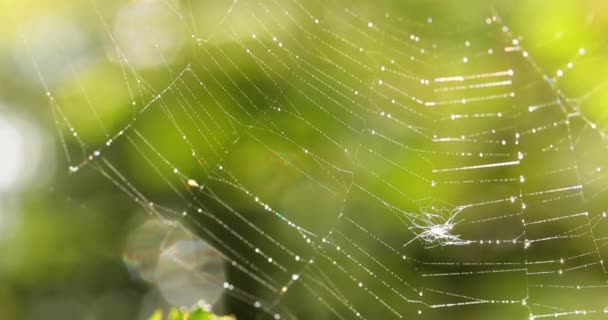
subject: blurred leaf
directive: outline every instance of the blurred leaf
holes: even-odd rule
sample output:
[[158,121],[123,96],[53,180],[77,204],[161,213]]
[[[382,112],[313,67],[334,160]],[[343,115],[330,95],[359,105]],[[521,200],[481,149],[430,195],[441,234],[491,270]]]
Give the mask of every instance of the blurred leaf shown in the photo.
[[162,320],[162,311],[160,310],[158,310],[153,313],[153,315],[148,319],[151,320]]
[[175,308],[172,308],[172,309],[169,314],[168,319],[169,320],[184,320],[184,315],[182,312]]
[[[235,316],[218,316],[210,312],[204,310],[200,308],[196,308],[189,312],[183,312],[176,308],[172,308],[168,313],[167,320],[236,320]],[[158,310],[147,320],[163,320],[163,314],[162,310]]]
[[206,312],[199,308],[191,313],[190,314],[188,318],[188,320],[211,320],[211,318],[210,313]]

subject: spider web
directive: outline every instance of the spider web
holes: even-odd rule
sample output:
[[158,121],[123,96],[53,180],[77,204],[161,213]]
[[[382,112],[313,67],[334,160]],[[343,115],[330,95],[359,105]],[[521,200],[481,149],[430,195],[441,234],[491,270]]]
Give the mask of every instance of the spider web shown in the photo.
[[[532,55],[534,46],[512,32],[498,14],[487,9],[487,15],[461,26],[429,16],[393,16],[395,5],[346,4],[336,1],[259,0],[231,2],[209,29],[200,30],[196,1],[162,3],[183,24],[190,50],[185,61],[164,64],[163,77],[138,71],[129,61],[108,27],[109,19],[92,3],[92,8],[117,58],[113,66],[122,72],[122,87],[131,98],[130,115],[118,128],[107,127],[100,118],[95,130],[80,125],[41,75],[72,174],[80,174],[88,168],[98,172],[153,216],[182,223],[215,247],[227,262],[229,280],[223,285],[230,311],[247,318],[255,314],[266,318],[407,319],[486,318],[497,319],[586,318],[605,317],[606,272],[603,261],[606,251],[605,174],[606,143],[602,129],[581,111],[604,89],[603,82],[574,85],[566,80],[581,65],[592,65],[596,59],[582,43],[556,71],[545,72]],[[91,117],[99,117],[100,100],[90,102]],[[412,4],[411,12],[427,12]],[[146,172],[143,181],[134,172]],[[96,90],[84,87],[83,95]]]

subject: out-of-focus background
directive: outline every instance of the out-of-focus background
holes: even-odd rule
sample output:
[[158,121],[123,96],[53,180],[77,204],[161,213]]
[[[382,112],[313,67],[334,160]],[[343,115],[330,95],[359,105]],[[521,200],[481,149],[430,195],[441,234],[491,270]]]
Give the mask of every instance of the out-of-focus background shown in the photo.
[[[523,1],[401,1],[215,0],[52,1],[4,0],[0,10],[0,319],[144,319],[159,307],[199,305],[244,319],[284,317],[306,319],[355,318],[361,312],[367,319],[396,318],[398,314],[441,319],[505,318],[524,319],[533,314],[592,311],[598,318],[605,303],[602,230],[595,229],[602,214],[605,153],[603,131],[608,125],[605,97],[608,9],[603,0]],[[462,238],[476,240],[457,249],[430,247],[420,239],[403,248],[420,230],[401,225],[403,212],[386,206],[388,202],[409,212],[449,217],[454,208],[429,202],[429,198],[457,205],[483,202],[514,194],[518,203],[538,190],[544,198],[523,209],[492,207],[469,214],[468,221],[528,213],[530,221],[541,221],[538,239],[548,237],[554,246],[526,255],[520,221],[462,227]],[[564,271],[554,262],[591,251],[598,253],[592,259],[568,265],[584,269],[567,281],[508,272],[496,279],[452,277],[433,279],[434,266],[401,263],[401,253],[417,261],[462,261],[451,273],[467,272],[466,262],[501,261],[483,270],[511,270],[509,262],[541,261],[553,275]],[[461,182],[481,177],[439,174],[457,153],[518,154],[537,154],[519,171],[507,168],[483,179],[510,180],[481,183]],[[513,78],[507,90],[475,92],[475,88],[435,90],[423,81],[445,76],[501,72]],[[483,137],[471,145],[438,146],[425,138],[457,134]],[[483,307],[429,307],[467,301],[462,286],[474,286]],[[547,220],[587,211],[594,220],[554,226]],[[600,286],[580,296],[547,290],[551,286]],[[356,294],[345,274],[376,282],[367,293]],[[452,107],[417,103],[416,96],[431,101],[465,100],[462,96],[482,98]],[[551,170],[563,173],[538,177],[527,190],[508,183]],[[435,288],[426,304],[418,303],[407,282],[418,288]],[[494,129],[507,136],[507,147],[482,141]],[[468,114],[477,122],[450,124],[440,122],[456,114]],[[392,114],[400,121],[387,123],[384,111],[394,107],[396,97],[401,108]],[[519,141],[519,135],[556,127],[540,137]],[[300,264],[300,251],[302,261],[315,257],[322,271]],[[537,118],[528,117],[529,107],[552,111]],[[298,242],[303,235],[319,245],[312,249]],[[491,308],[485,304],[492,299],[515,301]],[[513,240],[515,249],[503,249],[496,240]],[[333,251],[340,243],[350,252],[346,258]],[[408,154],[407,148],[435,150],[427,154]],[[553,242],[563,235],[578,237],[566,244]],[[386,132],[387,140],[373,141],[372,132]],[[329,269],[336,260],[344,267],[332,276]],[[380,243],[390,244],[400,254],[386,253]],[[373,147],[383,159],[359,152]],[[320,239],[329,232],[333,245],[325,246]],[[490,239],[497,246],[480,247],[479,240]],[[304,226],[311,234],[297,232],[290,223]],[[422,134],[406,132],[409,125],[419,128]],[[576,166],[573,176],[560,175]],[[515,158],[497,158],[491,162],[506,162]],[[574,194],[559,189],[574,186]],[[268,219],[267,211],[280,217]]]

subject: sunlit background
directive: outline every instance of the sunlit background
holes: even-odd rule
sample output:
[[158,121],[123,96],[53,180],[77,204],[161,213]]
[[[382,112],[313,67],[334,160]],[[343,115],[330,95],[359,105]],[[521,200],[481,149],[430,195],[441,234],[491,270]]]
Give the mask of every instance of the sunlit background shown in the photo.
[[[402,109],[392,113],[407,125],[383,122],[390,114],[359,119],[359,115],[391,105],[391,96],[401,96],[404,106],[420,110],[436,107],[431,101],[461,99],[459,92],[431,91],[424,81],[442,76],[485,74],[501,70],[516,83],[504,99],[493,99],[502,92],[485,91],[475,106],[437,107],[448,118],[460,112],[490,119],[451,125],[436,124],[435,133],[472,133],[512,127],[531,128],[545,119],[550,126],[557,113],[531,118],[522,114],[553,108],[539,103],[562,99],[581,113],[567,116],[580,124],[561,126],[536,140],[522,140],[524,151],[546,152],[525,164],[525,173],[569,169],[569,157],[544,151],[567,150],[566,139],[574,140],[580,167],[577,178],[586,189],[585,211],[600,216],[604,207],[606,144],[603,128],[608,128],[608,61],[607,56],[608,4],[602,0],[441,1],[177,0],[87,1],[55,0],[50,1],[4,0],[0,8],[0,319],[145,319],[157,308],[200,305],[219,314],[234,314],[241,319],[274,318],[276,311],[297,319],[357,318],[352,308],[362,311],[367,319],[391,319],[397,315],[369,302],[373,297],[362,294],[348,300],[353,304],[340,305],[323,289],[297,288],[271,296],[230,261],[239,256],[248,270],[263,273],[280,246],[262,245],[265,236],[229,212],[238,211],[252,224],[279,240],[289,251],[303,248],[292,239],[302,235],[259,212],[276,212],[320,235],[335,229],[371,255],[358,260],[396,273],[422,287],[442,287],[447,290],[470,285],[489,300],[497,290],[527,301],[517,285],[526,277],[509,274],[494,280],[464,279],[419,280],[422,272],[381,251],[372,236],[348,234],[338,212],[356,220],[371,234],[401,251],[417,230],[395,225],[394,215],[359,190],[330,194],[348,184],[348,174],[329,168],[334,164],[353,171],[372,168],[392,189],[362,174],[355,180],[373,195],[411,210],[445,213],[430,202],[407,202],[395,188],[417,199],[434,198],[457,204],[495,198],[509,188],[480,184],[448,186],[443,182],[462,177],[435,175],[451,159],[431,154],[432,165],[358,132],[339,126],[336,121],[398,134],[394,140],[414,149],[432,145],[403,127],[423,125],[434,113],[418,119]],[[600,287],[581,296],[543,291],[527,294],[541,315],[581,310],[563,317],[605,317],[604,311],[582,315],[582,310],[598,310],[598,304],[608,307],[607,278],[598,265],[577,276],[568,285],[584,283]],[[453,258],[465,261],[518,260],[520,251],[464,246],[457,250],[430,248],[416,238],[407,254],[426,262]],[[527,319],[529,314],[519,301],[496,308],[440,308],[427,319]],[[559,207],[579,211],[578,194],[555,194],[538,203],[539,207],[556,195],[559,204],[532,209],[531,220],[550,219]],[[405,309],[404,315],[425,318],[419,307],[407,307],[390,293],[405,287],[390,275],[379,276],[391,285],[374,287],[387,305]],[[550,261],[586,252],[587,242],[578,241],[529,254],[525,259]],[[510,239],[516,224],[498,222],[488,228],[467,226],[461,233],[482,239]],[[537,180],[531,190],[550,190],[577,184],[560,175]],[[368,147],[378,148],[396,167],[363,154],[353,165],[351,155]],[[231,188],[209,177],[226,167],[242,185]],[[489,154],[519,150],[509,135],[507,149],[487,145],[473,152]],[[270,276],[279,288],[298,281],[299,272]],[[473,214],[477,218],[506,215],[511,209],[492,207]],[[226,201],[225,206],[190,191],[207,192],[207,186]],[[506,168],[496,174],[498,178],[514,175],[518,184],[529,178]],[[600,258],[606,249],[599,228],[593,238]],[[287,263],[288,270],[301,270],[299,262],[314,256],[310,253]],[[358,264],[344,258],[345,272],[359,275]],[[273,115],[282,108],[289,110],[296,105],[298,117]],[[305,168],[316,183],[303,179],[292,167]],[[355,290],[336,277],[334,285],[347,292]],[[270,132],[276,129],[293,141],[278,141]],[[431,97],[420,106],[407,94]],[[258,313],[257,296],[271,303]],[[199,205],[215,214],[196,216]],[[495,122],[507,108],[507,124]],[[318,132],[304,126],[301,119],[314,123]],[[417,172],[413,175],[402,175],[402,166]],[[458,146],[440,151],[473,151]],[[356,88],[347,95],[334,93],[345,88]],[[433,297],[429,304],[441,304],[444,298]],[[435,237],[448,229],[429,229]],[[243,286],[235,299],[233,284]],[[423,77],[421,85],[405,78]],[[239,194],[239,187],[255,194]],[[570,228],[542,224],[542,228]],[[284,47],[293,51],[274,54]],[[285,295],[275,306],[273,298]],[[272,119],[275,127],[262,125]],[[245,129],[233,127],[239,120]],[[542,308],[554,302],[557,308]]]

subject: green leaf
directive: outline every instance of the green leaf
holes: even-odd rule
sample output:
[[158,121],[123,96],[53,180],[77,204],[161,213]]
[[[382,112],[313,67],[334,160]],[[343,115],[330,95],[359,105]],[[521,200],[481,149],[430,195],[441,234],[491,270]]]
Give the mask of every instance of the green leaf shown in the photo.
[[184,320],[184,314],[176,308],[172,308],[170,312],[169,313],[168,320]]
[[156,310],[149,318],[149,320],[162,320],[163,313],[162,310]]
[[212,320],[216,317],[213,316],[209,313],[200,308],[197,309],[190,313],[187,320]]
[[[196,307],[189,312],[182,312],[176,308],[172,308],[169,312],[166,319],[169,320],[237,320],[232,316],[218,316],[201,308]],[[163,313],[161,309],[155,311],[152,315],[148,320],[163,320]]]

